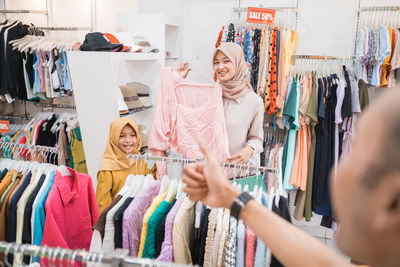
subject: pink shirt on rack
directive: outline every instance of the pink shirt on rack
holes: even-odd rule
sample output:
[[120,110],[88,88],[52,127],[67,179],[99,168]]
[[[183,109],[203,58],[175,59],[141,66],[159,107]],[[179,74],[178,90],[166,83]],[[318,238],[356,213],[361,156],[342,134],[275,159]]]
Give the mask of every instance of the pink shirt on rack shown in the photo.
[[[55,172],[54,183],[48,195],[45,206],[46,217],[43,235],[42,246],[46,245],[48,246],[75,249],[83,249],[88,250],[90,245],[92,233],[92,229],[99,215],[96,199],[91,177],[86,174],[79,173],[72,169],[68,168],[72,175],[70,176],[64,176],[58,171]],[[47,265],[44,261],[42,264]]]
[[161,70],[161,85],[158,92],[154,115],[154,122],[149,141],[149,146],[153,155],[162,155],[165,150],[171,150],[175,152],[180,153],[186,158],[197,158],[203,156],[198,146],[198,142],[201,140],[217,155],[220,161],[225,161],[229,155],[228,136],[225,124],[225,118],[222,97],[222,90],[219,84],[208,84],[188,82],[181,77],[170,67],[166,67]]
[[248,227],[246,227],[246,240],[245,259],[245,266],[248,267],[253,267],[254,265],[255,257],[256,241],[256,237],[253,231]]

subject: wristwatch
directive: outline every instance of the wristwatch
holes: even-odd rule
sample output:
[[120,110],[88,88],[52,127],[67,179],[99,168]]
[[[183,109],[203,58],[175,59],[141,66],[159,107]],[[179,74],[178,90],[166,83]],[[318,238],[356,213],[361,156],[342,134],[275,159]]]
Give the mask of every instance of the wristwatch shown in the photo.
[[235,198],[230,209],[230,215],[239,220],[239,216],[241,211],[244,207],[248,201],[249,201],[254,198],[247,192],[243,192],[236,198]]

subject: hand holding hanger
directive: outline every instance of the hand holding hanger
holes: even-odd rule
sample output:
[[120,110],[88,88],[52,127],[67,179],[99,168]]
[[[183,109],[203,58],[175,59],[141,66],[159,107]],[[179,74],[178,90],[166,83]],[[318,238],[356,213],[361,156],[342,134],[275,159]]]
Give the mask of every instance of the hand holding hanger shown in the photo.
[[187,62],[185,62],[181,64],[177,67],[175,71],[185,80],[188,75],[188,73],[193,69],[188,67],[189,63]]

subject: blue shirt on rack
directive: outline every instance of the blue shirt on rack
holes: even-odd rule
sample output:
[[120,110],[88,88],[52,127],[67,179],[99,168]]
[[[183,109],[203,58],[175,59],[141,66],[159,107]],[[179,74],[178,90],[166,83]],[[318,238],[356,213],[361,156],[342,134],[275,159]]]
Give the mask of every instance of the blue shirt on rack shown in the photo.
[[45,214],[45,205],[49,192],[53,185],[55,173],[56,172],[52,171],[48,182],[44,190],[40,196],[38,196],[39,198],[37,202],[37,205],[34,212],[34,230],[33,245],[37,245],[40,246],[42,242],[44,226],[46,217]]

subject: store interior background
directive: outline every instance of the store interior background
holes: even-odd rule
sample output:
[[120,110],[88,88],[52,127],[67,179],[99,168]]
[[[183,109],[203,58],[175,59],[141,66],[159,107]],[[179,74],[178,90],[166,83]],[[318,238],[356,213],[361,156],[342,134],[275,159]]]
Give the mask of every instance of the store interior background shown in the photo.
[[[213,75],[211,59],[217,37],[221,27],[233,19],[232,7],[236,7],[259,6],[272,8],[277,7],[298,7],[297,29],[299,38],[296,54],[338,56],[352,56],[354,52],[354,46],[356,35],[358,3],[362,6],[379,6],[400,5],[400,0],[297,0],[254,1],[238,0],[109,0],[2,0],[0,4],[0,9],[28,9],[49,10],[49,16],[31,14],[27,15],[15,15],[14,17],[40,26],[87,27],[93,27],[94,31],[111,32],[125,30],[118,25],[118,17],[121,18],[121,14],[152,13],[175,16],[180,19],[179,33],[176,37],[179,51],[176,59],[172,62],[160,61],[164,64],[173,65],[186,61],[191,62],[194,69],[188,78],[194,81],[211,82]],[[84,147],[90,173],[94,181],[108,134],[108,125],[117,115],[107,113],[107,109],[101,112],[91,110],[97,103],[99,107],[107,102],[101,102],[95,94],[89,99],[78,99],[75,94],[75,101],[81,101],[83,107],[86,100],[87,110],[78,110],[78,116],[81,123]],[[319,216],[314,216],[311,223],[299,222],[295,223],[318,238],[329,246],[334,248],[332,231],[318,226],[320,220]],[[151,97],[154,102],[158,81],[158,73],[146,73],[154,81],[152,85]],[[115,75],[125,76],[116,80],[129,81],[132,66],[128,66]],[[141,29],[145,32],[151,25],[138,23],[129,27]],[[151,128],[151,109],[147,115],[143,115]],[[94,78],[86,82],[96,87],[96,78]],[[93,122],[90,124],[82,125],[85,120]],[[84,32],[71,34],[80,34],[83,40]],[[97,114],[95,120],[92,114]],[[110,105],[117,105],[111,101]],[[150,38],[144,34],[144,38]],[[99,59],[99,65],[103,61]]]

